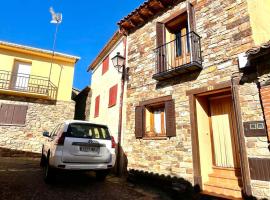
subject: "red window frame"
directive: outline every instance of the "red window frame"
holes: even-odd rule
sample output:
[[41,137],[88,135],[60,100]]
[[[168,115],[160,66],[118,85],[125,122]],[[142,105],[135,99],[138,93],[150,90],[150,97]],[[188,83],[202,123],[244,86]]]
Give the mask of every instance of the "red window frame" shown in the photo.
[[112,86],[109,91],[109,100],[108,107],[112,107],[116,105],[117,100],[117,96],[118,84],[117,84],[113,86]]
[[106,73],[108,71],[109,67],[109,56],[108,56],[103,60],[102,65],[102,75]]
[[100,99],[100,95],[98,95],[95,99],[95,108],[94,117],[98,117],[99,115],[99,109]]

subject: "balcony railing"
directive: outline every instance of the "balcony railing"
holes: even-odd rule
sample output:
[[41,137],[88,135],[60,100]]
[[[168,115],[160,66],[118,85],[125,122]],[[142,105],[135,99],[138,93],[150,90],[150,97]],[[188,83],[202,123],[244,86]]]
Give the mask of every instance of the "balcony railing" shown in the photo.
[[0,90],[6,90],[13,91],[22,92],[41,95],[44,96],[49,99],[56,100],[57,88],[47,77],[37,76],[27,74],[17,73],[12,73],[9,71],[0,70]]
[[200,36],[193,32],[191,32],[183,36],[177,35],[175,39],[155,49],[156,59],[156,70],[153,78],[157,80],[162,80],[181,74],[189,72],[200,69],[202,69],[201,45],[200,40]]

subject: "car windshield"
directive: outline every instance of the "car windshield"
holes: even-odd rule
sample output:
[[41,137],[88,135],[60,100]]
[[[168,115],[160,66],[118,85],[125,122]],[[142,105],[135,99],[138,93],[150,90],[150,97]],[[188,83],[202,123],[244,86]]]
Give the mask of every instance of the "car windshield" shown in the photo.
[[70,124],[67,131],[67,136],[70,137],[82,138],[101,139],[110,139],[110,137],[108,129],[106,126],[92,124],[88,124],[72,123],[74,124]]

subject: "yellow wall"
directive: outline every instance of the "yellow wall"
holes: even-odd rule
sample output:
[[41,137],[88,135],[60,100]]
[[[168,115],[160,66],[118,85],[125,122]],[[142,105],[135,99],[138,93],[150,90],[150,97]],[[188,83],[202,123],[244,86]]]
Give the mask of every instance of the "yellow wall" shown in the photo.
[[270,0],[247,0],[248,4],[248,11],[250,15],[250,20],[253,34],[253,38],[255,43],[255,45],[259,45],[270,40],[270,27],[269,23],[270,17]]
[[[7,50],[0,47],[0,70],[12,71],[15,59],[22,61],[32,62],[31,69],[31,75],[41,76],[45,77],[49,77],[49,73],[51,64],[51,59],[45,57],[34,55],[18,52]],[[60,76],[60,80],[58,91],[57,100],[70,101],[71,99],[72,88],[74,71],[74,63],[62,61],[55,61],[52,66],[51,81],[57,88],[59,79]],[[60,75],[61,73],[61,78]]]

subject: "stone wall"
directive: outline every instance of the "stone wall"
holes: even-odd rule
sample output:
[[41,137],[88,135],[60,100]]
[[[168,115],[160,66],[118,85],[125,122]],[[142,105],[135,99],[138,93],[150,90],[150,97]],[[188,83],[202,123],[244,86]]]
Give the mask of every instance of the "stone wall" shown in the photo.
[[34,99],[22,97],[17,97],[2,95],[0,95],[0,103],[13,104],[27,105],[28,107],[25,125],[0,125],[0,148],[5,150],[1,151],[7,153],[8,150],[14,150],[28,153],[26,152],[41,153],[41,148],[42,142],[45,138],[41,135],[43,131],[51,131],[58,124],[68,119],[73,119],[74,113],[74,104],[72,101],[68,102],[60,101],[55,102],[44,100],[38,99]]
[[[132,169],[151,172],[161,175],[167,175],[181,177],[193,183],[192,149],[191,138],[190,114],[188,97],[186,95],[187,90],[203,87],[231,80],[231,75],[238,72],[238,64],[237,55],[250,49],[253,45],[252,32],[250,26],[247,8],[247,2],[244,0],[229,0],[223,1],[201,0],[195,5],[196,19],[196,33],[201,36],[203,66],[203,70],[199,72],[180,76],[158,84],[152,77],[155,72],[155,55],[153,51],[156,47],[156,22],[164,20],[176,11],[185,8],[185,2],[180,3],[170,9],[165,13],[158,16],[128,36],[128,67],[130,67],[129,75],[130,75],[127,91],[127,112],[126,131],[124,135],[125,144],[124,149],[128,159],[128,169]],[[176,122],[176,137],[170,139],[158,140],[135,139],[135,107],[142,101],[171,94],[175,102]],[[244,121],[249,119],[256,120],[262,120],[262,112],[258,96],[258,89],[252,84],[246,84],[240,87],[241,105],[243,106],[242,113]],[[265,154],[265,148],[263,147],[262,153]],[[257,187],[252,185],[253,188]]]
[[[269,94],[269,86],[268,86],[270,79],[270,72],[269,68],[270,62],[266,60],[260,59],[258,65],[253,62],[252,65],[253,71],[249,72],[244,72],[243,76],[244,84],[240,88],[240,95],[241,113],[243,122],[254,121],[263,121],[265,115],[266,125],[268,122],[269,118],[268,114],[269,110],[268,106],[265,106],[264,105],[265,101],[267,101]],[[261,136],[259,137],[245,137],[246,148],[247,156],[250,158],[259,158],[270,159],[269,147],[267,136]],[[266,198],[270,199],[270,182],[257,180],[251,180],[251,184],[252,190],[253,195],[259,198]],[[258,88],[257,83],[260,83],[261,87],[261,97],[260,97]],[[262,107],[263,105],[264,107],[264,116]],[[261,106],[261,100],[263,104]]]

